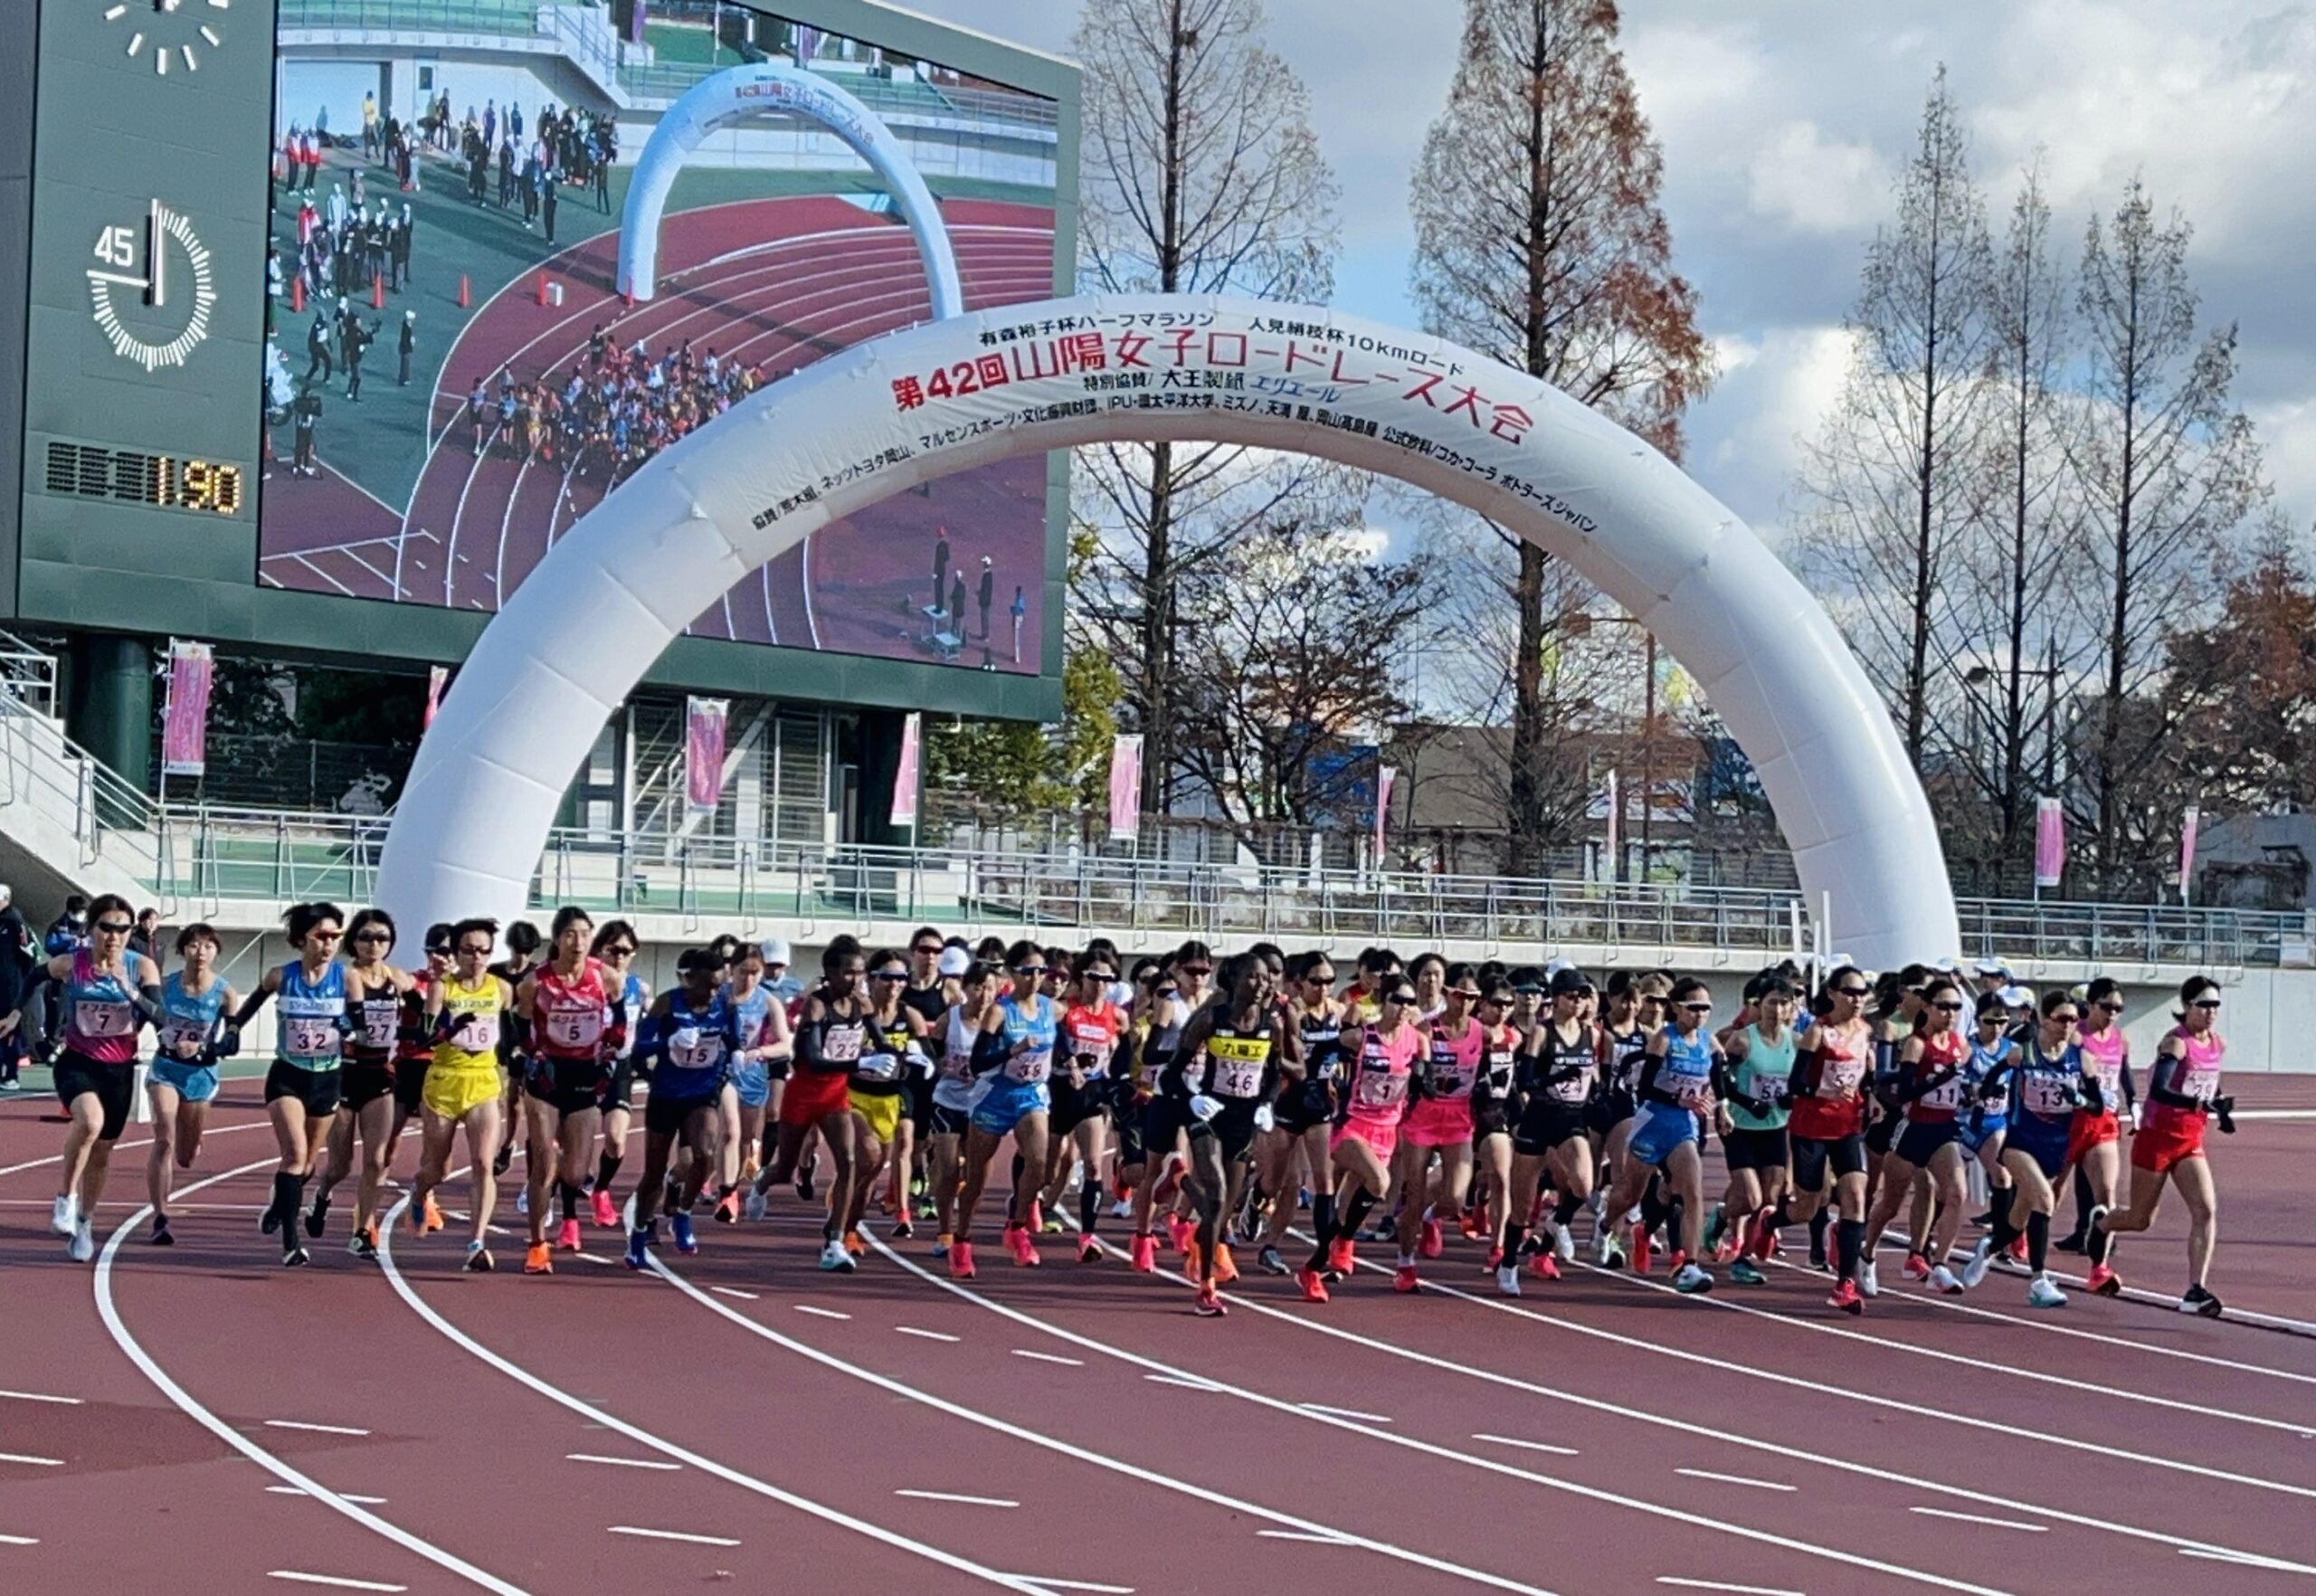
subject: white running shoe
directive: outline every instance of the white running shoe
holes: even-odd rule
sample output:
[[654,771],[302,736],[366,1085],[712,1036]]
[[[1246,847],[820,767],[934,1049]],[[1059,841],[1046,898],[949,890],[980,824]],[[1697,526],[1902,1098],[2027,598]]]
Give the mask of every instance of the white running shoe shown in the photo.
[[527,1216],[529,1210],[527,1183],[518,1189],[516,1207],[518,1216]]
[[2055,1308],[2066,1306],[2068,1297],[2046,1274],[2036,1278],[2030,1284],[2027,1294],[2028,1306],[2039,1308]]
[[823,1271],[850,1273],[855,1269],[855,1261],[840,1239],[828,1240],[819,1259],[819,1266]]
[[1960,1279],[1961,1286],[1966,1288],[1974,1289],[1979,1286],[1992,1267],[1996,1255],[1992,1239],[1989,1235],[1979,1239],[1970,1259],[1966,1262]]
[[97,1247],[90,1224],[84,1221],[76,1226],[68,1247],[68,1255],[74,1262],[89,1262],[96,1256]]
[[751,1185],[744,1198],[743,1210],[745,1219],[752,1221],[763,1221],[768,1216],[768,1198],[762,1189]]
[[1959,1296],[1965,1290],[1964,1281],[1956,1276],[1948,1265],[1942,1262],[1933,1267],[1927,1283],[1933,1288],[1945,1295]]
[[65,1194],[53,1199],[51,1230],[53,1233],[69,1238],[73,1237],[79,1226],[76,1197]]
[[1507,1264],[1498,1268],[1495,1273],[1496,1286],[1500,1295],[1516,1297],[1523,1295],[1517,1265]]
[[1561,1262],[1574,1262],[1577,1256],[1577,1244],[1570,1226],[1552,1221],[1552,1226],[1555,1256]]
[[1675,1276],[1672,1283],[1677,1291],[1686,1294],[1709,1292],[1714,1283],[1713,1277],[1699,1265],[1692,1262],[1685,1264]]
[[1596,1186],[1587,1200],[1586,1209],[1597,1220],[1603,1212],[1605,1206],[1606,1190],[1605,1186]]
[[1876,1264],[1872,1260],[1866,1259],[1860,1262],[1858,1272],[1858,1286],[1863,1296],[1871,1298],[1878,1296],[1878,1283]]
[[1113,1203],[1109,1211],[1109,1216],[1115,1220],[1130,1220],[1133,1211],[1131,1199],[1122,1199]]
[[1620,1251],[1612,1228],[1603,1226],[1599,1230],[1596,1240],[1596,1262],[1605,1268],[1609,1264],[1610,1259]]

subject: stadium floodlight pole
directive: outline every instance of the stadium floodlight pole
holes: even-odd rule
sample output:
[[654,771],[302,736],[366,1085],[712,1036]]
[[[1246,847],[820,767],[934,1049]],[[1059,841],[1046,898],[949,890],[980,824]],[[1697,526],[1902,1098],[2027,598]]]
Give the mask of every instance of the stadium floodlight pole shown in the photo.
[[1737,517],[1644,441],[1538,379],[1449,342],[1327,309],[1224,297],[1155,294],[1084,297],[988,309],[872,339],[771,384],[653,459],[559,540],[486,628],[418,749],[384,852],[378,893],[402,923],[520,912],[566,788],[607,720],[690,621],[721,592],[820,527],[919,484],[990,462],[1096,443],[1199,441],[1296,451],[1399,480],[1448,498],[1561,557],[1659,637],[1711,700],[1755,767],[1792,851],[1804,894],[1840,919],[1848,950],[1864,966],[1885,967],[1960,945],[1937,824],[1880,697],[1821,604]]

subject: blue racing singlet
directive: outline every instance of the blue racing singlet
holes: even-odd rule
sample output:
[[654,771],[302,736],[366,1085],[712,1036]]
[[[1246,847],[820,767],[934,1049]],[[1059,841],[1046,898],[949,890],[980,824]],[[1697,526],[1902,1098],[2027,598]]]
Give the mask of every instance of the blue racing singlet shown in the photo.
[[338,1069],[348,1021],[344,965],[334,961],[327,965],[319,979],[308,983],[299,961],[282,966],[278,998],[281,1023],[277,1040],[277,1057],[283,1062],[311,1071],[327,1071]]
[[[659,1061],[653,1078],[653,1090],[669,1100],[692,1102],[715,1097],[723,1083],[727,1059],[735,1044],[734,1013],[728,1000],[719,992],[702,1010],[692,1010],[681,991],[669,993],[669,1010],[657,1034]],[[696,1039],[681,1047],[674,1041],[679,1031],[694,1031]]]
[[175,1058],[181,1044],[190,1043],[195,1050],[196,1058],[212,1044],[221,1013],[227,983],[213,971],[211,983],[205,993],[195,994],[185,989],[183,972],[172,972],[162,983],[163,1016],[158,1026],[158,1043],[163,1055]]
[[[1003,1035],[1008,1053],[1001,1073],[1006,1079],[1021,1084],[1040,1083],[1049,1079],[1058,1031],[1058,1012],[1052,1002],[1040,993],[1032,998],[1033,1006],[1025,1008],[1011,993],[997,1000],[1003,1024]],[[1011,1050],[1024,1040],[1031,1045],[1016,1057]]]
[[2012,1082],[2010,1120],[2014,1136],[2030,1136],[2064,1141],[2074,1116],[2074,1090],[2083,1071],[2081,1050],[2072,1043],[2054,1058],[2044,1055],[2038,1040],[2026,1042]]
[[1669,1024],[1663,1029],[1667,1049],[1658,1064],[1650,1088],[1652,1094],[1694,1111],[1709,1107],[1713,1098],[1712,1076],[1714,1048],[1712,1036],[1701,1025],[1693,1037],[1684,1040],[1676,1028]]

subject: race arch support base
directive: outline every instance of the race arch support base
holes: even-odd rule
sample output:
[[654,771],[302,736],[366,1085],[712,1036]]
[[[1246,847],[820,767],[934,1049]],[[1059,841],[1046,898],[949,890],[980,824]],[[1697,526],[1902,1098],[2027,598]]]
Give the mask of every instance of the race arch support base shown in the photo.
[[1930,807],[1875,692],[1823,609],[1745,525],[1650,446],[1542,383],[1451,344],[1327,309],[1206,297],[1091,297],[992,309],[870,340],[772,385],[652,461],[562,539],[489,624],[419,749],[383,855],[381,898],[403,924],[519,913],[564,792],[605,721],[687,622],[733,584],[825,524],[919,483],[999,459],[1102,442],[1211,440],[1311,454],[1399,479],[1466,506],[1561,556],[1649,627],[1699,682],[1760,774],[1812,904],[1829,900],[1836,946],[1871,968],[1955,952],[1958,920]]

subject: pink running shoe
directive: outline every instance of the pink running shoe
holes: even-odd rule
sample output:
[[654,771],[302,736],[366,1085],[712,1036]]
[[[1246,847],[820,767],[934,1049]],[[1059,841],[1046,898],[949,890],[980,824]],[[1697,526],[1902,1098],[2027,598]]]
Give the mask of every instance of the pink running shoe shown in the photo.
[[951,1243],[948,1258],[949,1272],[954,1279],[973,1279],[975,1272],[972,1251],[972,1242],[960,1240]]
[[1186,1252],[1196,1237],[1196,1226],[1180,1216],[1169,1213],[1164,1221],[1172,1249],[1178,1253]]
[[1033,1243],[1030,1231],[1025,1227],[1009,1227],[1005,1239],[1017,1267],[1027,1268],[1039,1267],[1042,1260]]
[[1438,1221],[1426,1219],[1421,1224],[1419,1247],[1419,1255],[1425,1259],[1437,1259],[1444,1255],[1444,1230]]
[[2086,1287],[2094,1294],[2108,1297],[2121,1296],[2121,1283],[2119,1276],[2108,1264],[2102,1263],[2093,1267],[2085,1279]]
[[562,1250],[577,1251],[582,1248],[580,1222],[574,1217],[563,1220],[558,1230],[556,1244]]
[[1557,1281],[1562,1277],[1555,1254],[1548,1249],[1532,1256],[1531,1264],[1532,1271],[1540,1278],[1550,1281]]
[[1148,1234],[1138,1234],[1132,1238],[1130,1248],[1131,1268],[1138,1272],[1156,1272],[1156,1238]]
[[1920,1254],[1910,1252],[1905,1259],[1902,1267],[1905,1277],[1919,1281],[1927,1279],[1931,1272],[1931,1267],[1926,1258]]
[[1420,1290],[1420,1281],[1416,1269],[1410,1265],[1402,1265],[1396,1269],[1393,1281],[1393,1290],[1402,1294],[1412,1294]]
[[592,1219],[598,1228],[612,1228],[621,1226],[621,1218],[608,1190],[599,1189],[591,1194]]

